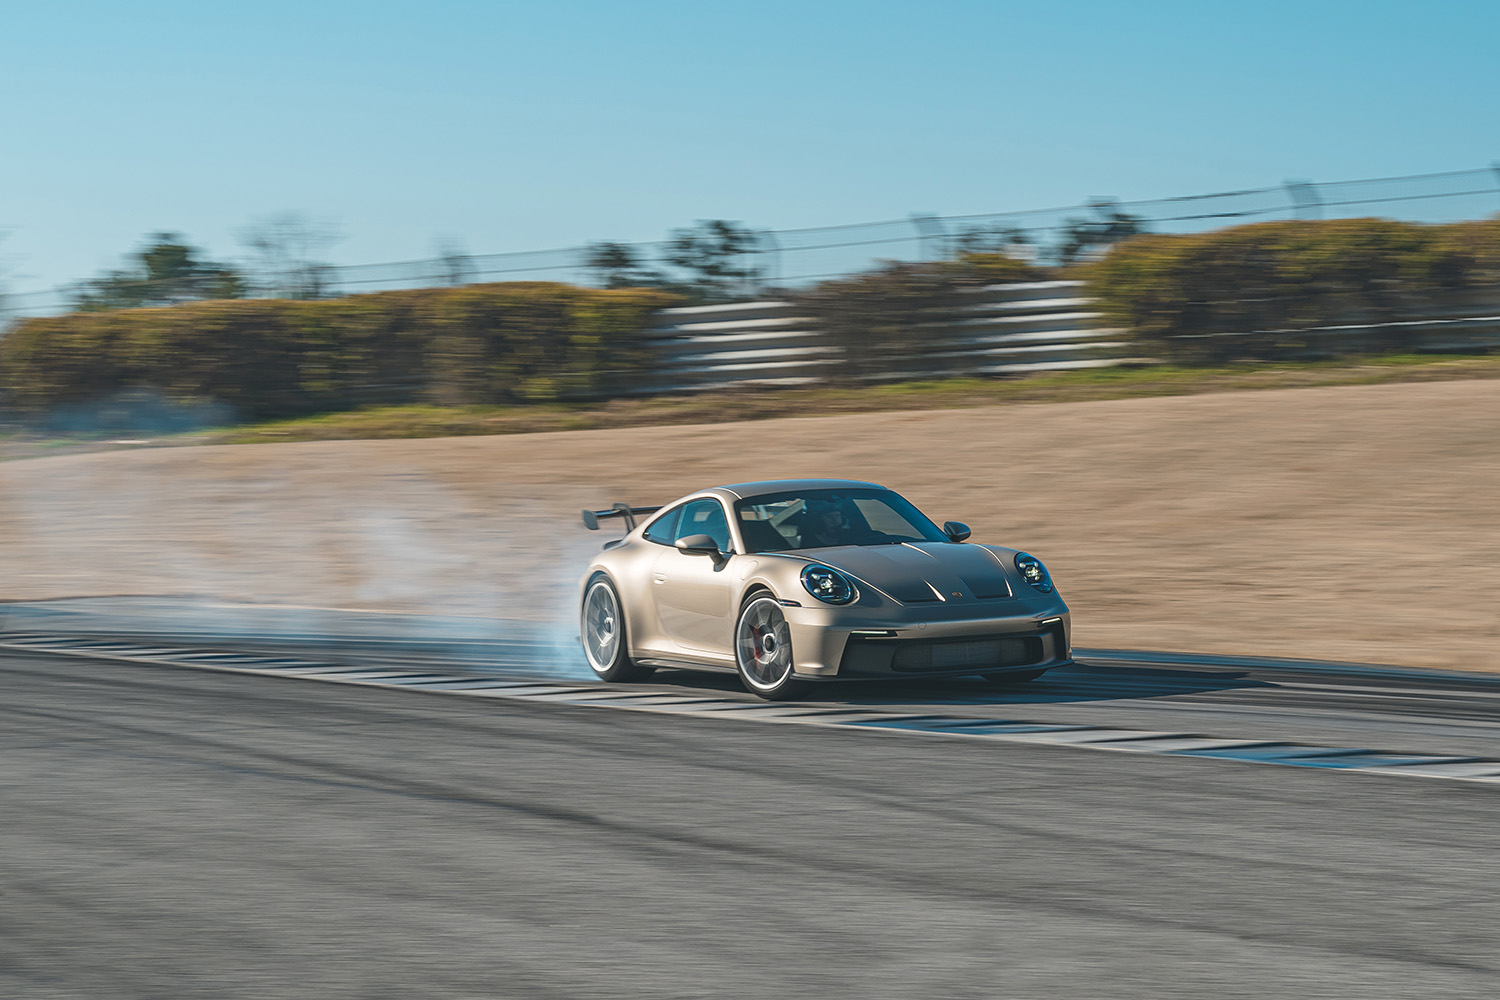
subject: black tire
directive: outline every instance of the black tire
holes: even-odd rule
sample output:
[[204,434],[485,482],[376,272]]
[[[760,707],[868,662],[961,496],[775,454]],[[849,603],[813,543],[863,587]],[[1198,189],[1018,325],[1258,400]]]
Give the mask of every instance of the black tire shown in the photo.
[[984,680],[994,685],[1003,687],[1016,686],[1035,680],[1045,674],[1047,670],[1035,670],[1019,672],[995,673],[983,675]]
[[580,639],[588,664],[596,676],[607,682],[628,682],[649,676],[654,670],[635,663],[629,658],[629,650],[622,607],[617,590],[607,576],[600,573],[591,579],[586,589],[580,613]]
[[737,669],[743,684],[750,692],[766,700],[783,700],[798,697],[806,692],[809,683],[795,679],[790,633],[780,603],[769,592],[758,592],[747,600],[738,617],[735,630],[735,652]]

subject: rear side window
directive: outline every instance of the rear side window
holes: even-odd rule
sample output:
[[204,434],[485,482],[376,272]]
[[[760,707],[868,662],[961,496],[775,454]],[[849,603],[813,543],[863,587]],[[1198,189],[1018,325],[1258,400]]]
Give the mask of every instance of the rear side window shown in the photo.
[[727,518],[723,506],[715,499],[699,499],[684,506],[674,540],[697,534],[707,534],[714,540],[721,552],[731,551],[730,535]]
[[663,545],[673,545],[677,537],[676,528],[684,508],[680,506],[670,510],[655,520],[642,535],[648,540]]

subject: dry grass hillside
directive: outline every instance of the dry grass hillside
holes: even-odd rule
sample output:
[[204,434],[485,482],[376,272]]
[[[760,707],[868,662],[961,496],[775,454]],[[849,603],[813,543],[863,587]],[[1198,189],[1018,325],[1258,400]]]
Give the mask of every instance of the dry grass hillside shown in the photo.
[[1075,612],[1076,640],[1082,646],[1290,656],[1500,671],[1500,381],[1463,381],[1218,394],[487,437],[170,448],[31,459],[0,464],[0,599],[109,594],[196,594],[262,602],[535,617],[568,616],[582,559],[602,538],[579,527],[576,510],[618,499],[659,503],[703,484],[808,475],[869,478],[900,489],[936,518],[970,521],[977,537],[1029,549],[1048,562]]

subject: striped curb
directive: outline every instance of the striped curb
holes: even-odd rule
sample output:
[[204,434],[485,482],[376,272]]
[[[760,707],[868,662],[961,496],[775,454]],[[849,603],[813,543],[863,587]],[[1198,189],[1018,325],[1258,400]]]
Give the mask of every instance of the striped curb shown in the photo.
[[705,717],[730,718],[880,732],[1047,745],[1166,756],[1221,759],[1242,762],[1481,782],[1500,782],[1500,759],[1404,753],[1112,727],[887,711],[876,708],[833,707],[802,703],[774,703],[701,695],[541,680],[507,680],[417,667],[350,665],[283,656],[149,645],[54,635],[10,634],[0,643],[0,649],[149,664],[471,696],[536,701]]

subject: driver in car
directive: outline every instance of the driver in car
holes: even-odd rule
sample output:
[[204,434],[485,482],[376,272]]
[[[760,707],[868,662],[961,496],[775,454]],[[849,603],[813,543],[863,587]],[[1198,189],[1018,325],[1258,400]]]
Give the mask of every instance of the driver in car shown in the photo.
[[837,503],[829,501],[812,501],[807,506],[807,511],[802,519],[800,543],[802,547],[829,547],[848,544],[851,526],[848,517]]

